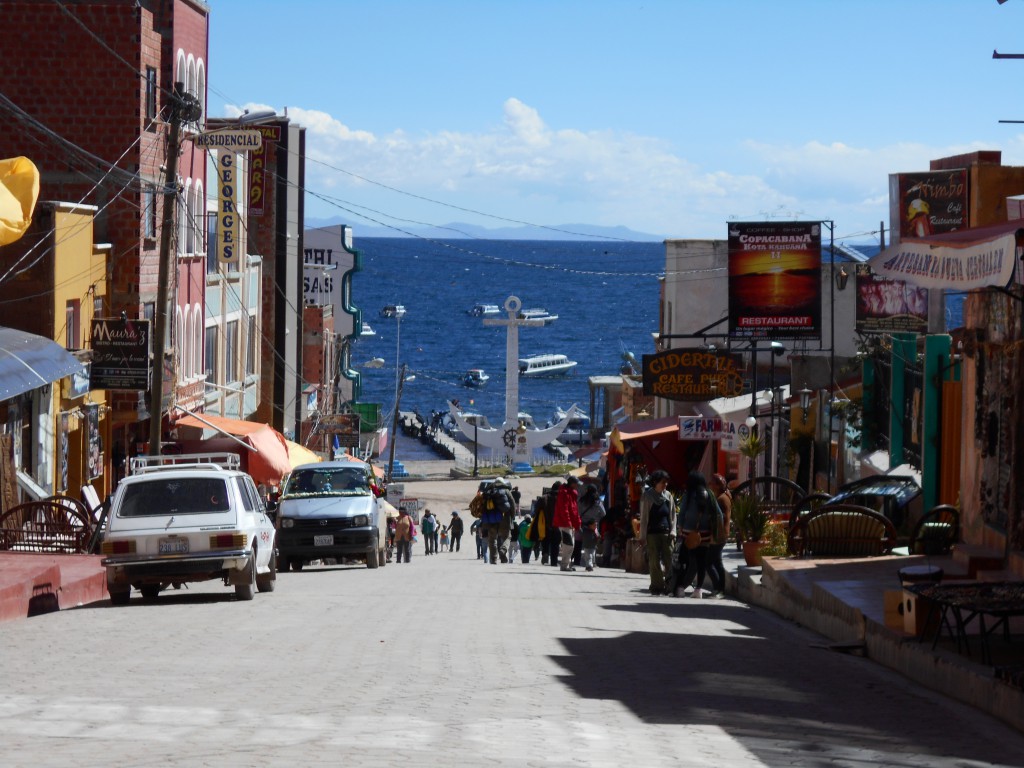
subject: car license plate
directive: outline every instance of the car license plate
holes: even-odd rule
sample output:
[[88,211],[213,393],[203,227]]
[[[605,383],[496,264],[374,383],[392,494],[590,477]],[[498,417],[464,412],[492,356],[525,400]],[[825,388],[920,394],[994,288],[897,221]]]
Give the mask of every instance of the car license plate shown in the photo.
[[159,554],[180,554],[189,552],[189,540],[186,538],[174,538],[172,539],[160,539],[158,545],[158,550]]
[[334,541],[333,535],[314,535],[314,546],[328,546],[333,545]]

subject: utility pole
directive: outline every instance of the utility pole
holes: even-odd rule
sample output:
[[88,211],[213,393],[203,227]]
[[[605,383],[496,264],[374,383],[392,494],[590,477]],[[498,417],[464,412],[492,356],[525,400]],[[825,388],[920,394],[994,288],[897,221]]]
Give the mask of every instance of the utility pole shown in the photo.
[[182,121],[197,121],[202,114],[201,106],[195,97],[185,92],[184,83],[176,82],[173,86],[169,107],[169,130],[159,263],[157,295],[154,311],[155,322],[153,352],[153,367],[150,384],[150,402],[149,455],[156,456],[161,454],[165,344],[168,323],[169,285],[172,266],[172,239],[175,229],[175,212],[177,205],[177,174]]
[[396,392],[396,398],[393,419],[391,439],[389,450],[389,458],[387,474],[387,483],[391,484],[393,469],[395,452],[395,448],[397,440],[397,431],[399,419],[399,409],[403,386],[405,380],[406,370],[406,365],[402,364],[399,374]]

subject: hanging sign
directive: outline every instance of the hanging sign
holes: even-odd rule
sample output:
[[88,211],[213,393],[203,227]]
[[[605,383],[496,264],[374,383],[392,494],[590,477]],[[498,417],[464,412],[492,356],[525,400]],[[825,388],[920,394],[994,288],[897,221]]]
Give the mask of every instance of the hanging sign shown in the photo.
[[653,355],[644,355],[642,361],[643,395],[651,397],[659,397],[672,400],[698,402],[724,397],[736,397],[743,393],[743,381],[740,371],[741,357],[733,354],[712,352],[697,348],[670,350]]

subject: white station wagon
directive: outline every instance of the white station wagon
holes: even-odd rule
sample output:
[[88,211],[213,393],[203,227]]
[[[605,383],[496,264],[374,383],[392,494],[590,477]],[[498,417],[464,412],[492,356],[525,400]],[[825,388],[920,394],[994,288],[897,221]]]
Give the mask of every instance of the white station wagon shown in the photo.
[[275,530],[251,477],[239,469],[238,455],[227,453],[132,458],[131,474],[120,482],[113,498],[102,545],[109,595],[113,604],[127,604],[133,587],[140,591],[144,599],[154,599],[162,589],[188,583],[222,578],[226,586],[233,585],[238,599],[252,600],[256,591],[272,592],[276,583]]

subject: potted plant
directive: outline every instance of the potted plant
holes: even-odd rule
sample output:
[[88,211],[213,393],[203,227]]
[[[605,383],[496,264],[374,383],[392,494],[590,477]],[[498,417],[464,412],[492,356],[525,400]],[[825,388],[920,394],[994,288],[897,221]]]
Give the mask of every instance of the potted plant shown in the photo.
[[769,513],[762,507],[761,498],[755,494],[744,494],[735,497],[733,501],[732,514],[738,537],[742,544],[745,559],[748,565],[759,565],[761,561],[760,550],[770,519]]

